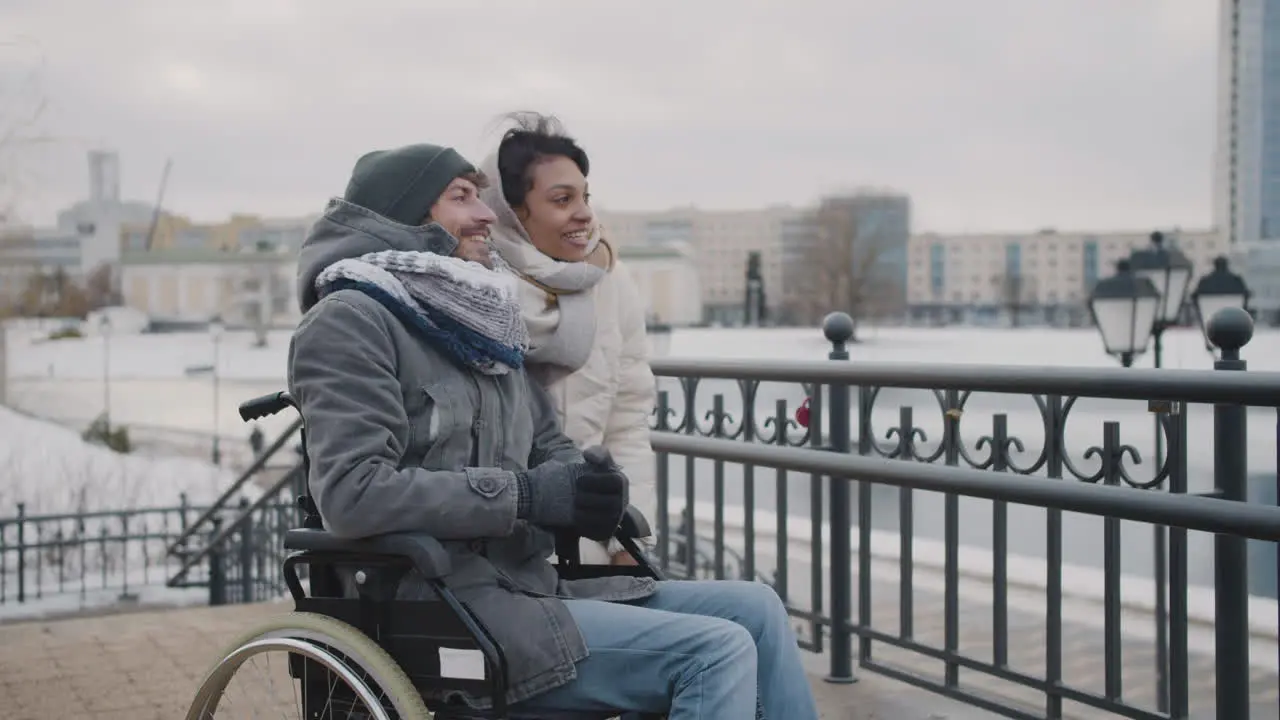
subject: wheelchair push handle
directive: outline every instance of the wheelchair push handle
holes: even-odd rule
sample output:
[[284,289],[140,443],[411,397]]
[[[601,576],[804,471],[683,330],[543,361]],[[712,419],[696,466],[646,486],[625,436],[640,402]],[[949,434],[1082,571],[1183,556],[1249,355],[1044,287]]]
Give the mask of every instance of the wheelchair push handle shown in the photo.
[[247,422],[276,414],[289,407],[298,408],[296,401],[287,391],[280,391],[248,400],[240,404],[238,408],[239,414],[243,421]]

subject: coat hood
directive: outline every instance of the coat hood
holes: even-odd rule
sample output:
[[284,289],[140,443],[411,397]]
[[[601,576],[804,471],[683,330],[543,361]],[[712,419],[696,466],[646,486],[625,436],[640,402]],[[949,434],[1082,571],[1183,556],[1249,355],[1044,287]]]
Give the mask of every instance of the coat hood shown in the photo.
[[383,217],[372,211],[338,198],[332,198],[322,216],[315,224],[300,248],[297,275],[297,287],[300,309],[304,314],[319,301],[315,281],[323,270],[339,260],[354,258],[370,253],[388,250],[430,252],[442,255],[450,255],[459,242],[440,225],[433,223],[421,226],[408,226]]

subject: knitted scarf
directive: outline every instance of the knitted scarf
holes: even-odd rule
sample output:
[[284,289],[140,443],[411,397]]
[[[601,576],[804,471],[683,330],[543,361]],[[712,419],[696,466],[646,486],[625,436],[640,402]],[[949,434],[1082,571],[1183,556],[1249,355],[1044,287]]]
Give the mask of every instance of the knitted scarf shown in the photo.
[[494,271],[477,263],[427,252],[388,250],[341,260],[329,266],[317,276],[316,285],[319,295],[323,296],[341,289],[355,289],[379,301],[409,327],[455,360],[484,374],[502,375],[522,366],[530,343],[517,300],[517,279],[497,257]]

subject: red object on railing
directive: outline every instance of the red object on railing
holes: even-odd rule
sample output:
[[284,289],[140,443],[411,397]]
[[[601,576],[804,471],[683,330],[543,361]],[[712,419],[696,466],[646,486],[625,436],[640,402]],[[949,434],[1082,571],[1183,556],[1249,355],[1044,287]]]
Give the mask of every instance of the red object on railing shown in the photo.
[[801,427],[808,428],[810,421],[810,398],[806,398],[800,407],[795,411],[795,420]]

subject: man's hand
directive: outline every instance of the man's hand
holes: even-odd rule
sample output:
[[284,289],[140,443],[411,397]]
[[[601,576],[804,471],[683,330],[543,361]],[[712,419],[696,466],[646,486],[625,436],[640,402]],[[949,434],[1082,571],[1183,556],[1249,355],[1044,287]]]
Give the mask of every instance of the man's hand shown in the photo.
[[585,454],[587,462],[572,464],[551,461],[518,475],[517,516],[539,525],[573,530],[592,540],[607,541],[619,525],[628,502],[628,480],[604,449],[591,448]]
[[614,554],[611,559],[611,565],[616,566],[638,566],[639,564],[636,559],[632,556],[630,552],[625,549]]

